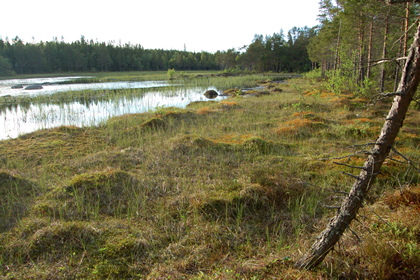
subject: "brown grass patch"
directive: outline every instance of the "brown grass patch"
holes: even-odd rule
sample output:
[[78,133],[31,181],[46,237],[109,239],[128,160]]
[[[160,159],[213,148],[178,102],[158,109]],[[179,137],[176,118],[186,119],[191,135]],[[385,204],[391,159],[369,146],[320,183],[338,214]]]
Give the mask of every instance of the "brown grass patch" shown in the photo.
[[337,97],[330,100],[330,101],[333,105],[335,107],[349,106],[350,104],[350,100],[346,97]]
[[313,116],[314,113],[310,111],[307,111],[303,112],[296,112],[291,115],[295,117],[301,116],[304,116],[310,114],[312,114]]
[[200,115],[204,115],[214,112],[214,109],[212,109],[209,107],[203,107],[199,109],[195,112]]
[[289,134],[293,134],[298,132],[302,129],[305,128],[309,128],[313,129],[324,125],[324,123],[317,121],[304,118],[305,119],[296,119],[288,121],[281,125],[275,129],[275,132],[279,134],[284,133]]
[[407,188],[403,188],[405,189],[395,191],[393,194],[388,195],[384,198],[384,202],[392,209],[395,209],[402,206],[408,206],[413,207],[416,209],[420,210],[420,186],[415,186],[417,187]]
[[313,91],[308,90],[306,91],[305,91],[302,93],[306,96],[311,96],[319,94],[320,92],[316,90],[311,90]]
[[237,106],[238,104],[237,102],[231,101],[222,101],[219,103],[225,106]]
[[372,120],[367,118],[358,118],[356,119],[352,119],[344,120],[344,123],[347,124],[353,124],[364,123],[368,123],[372,122]]
[[324,98],[332,98],[337,96],[337,94],[332,92],[322,90],[320,93],[321,93],[321,97]]
[[355,98],[351,100],[352,102],[361,103],[366,103],[370,100],[368,100],[364,98]]

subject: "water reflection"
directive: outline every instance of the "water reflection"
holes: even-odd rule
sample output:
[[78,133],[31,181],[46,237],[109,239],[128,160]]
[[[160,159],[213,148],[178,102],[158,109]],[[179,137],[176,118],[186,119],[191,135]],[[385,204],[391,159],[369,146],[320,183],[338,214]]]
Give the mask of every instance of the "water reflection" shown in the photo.
[[[146,112],[160,106],[173,106],[183,108],[190,103],[196,101],[205,101],[209,100],[203,94],[206,90],[215,88],[181,88],[165,91],[156,91],[156,89],[151,89],[140,96],[132,97],[122,97],[117,99],[101,101],[81,102],[75,102],[60,104],[31,104],[28,106],[10,106],[0,113],[0,140],[11,138],[15,138],[20,135],[41,129],[57,127],[63,125],[72,125],[81,127],[98,125],[111,117],[126,114]],[[225,97],[218,96],[215,100],[220,100]]]
[[[91,90],[101,90],[124,89],[132,89],[149,88],[164,87],[169,85],[167,81],[125,81],[117,82],[95,83],[82,83],[60,84],[58,83],[87,77],[64,77],[60,78],[43,78],[21,79],[0,80],[0,97],[3,96],[31,95],[32,96],[40,94],[52,94],[60,92]],[[27,87],[33,85],[41,85],[42,89],[27,90]],[[15,86],[19,85],[19,87]]]

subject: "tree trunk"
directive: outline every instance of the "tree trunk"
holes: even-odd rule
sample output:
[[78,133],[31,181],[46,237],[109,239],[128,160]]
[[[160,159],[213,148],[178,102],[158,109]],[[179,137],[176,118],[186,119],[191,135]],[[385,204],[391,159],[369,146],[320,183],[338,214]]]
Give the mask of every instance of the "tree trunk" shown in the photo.
[[[383,42],[382,59],[387,59],[387,45],[389,30],[389,24],[390,10],[389,8],[385,19],[384,36]],[[385,64],[383,64],[381,65],[380,74],[380,81],[379,90],[380,92],[384,92],[385,82]]]
[[334,62],[334,70],[336,70],[340,68],[340,61],[339,63],[340,57],[340,50],[341,32],[341,19],[339,23],[339,28],[337,38],[337,42],[335,55]]
[[407,2],[406,4],[405,11],[406,12],[404,20],[404,32],[403,49],[403,56],[405,56],[407,52],[408,34],[409,21],[410,9],[410,3]]
[[369,79],[371,78],[371,62],[372,58],[373,42],[373,31],[374,23],[374,19],[372,16],[372,20],[370,24],[369,31],[369,37],[368,54],[367,63],[366,78]]
[[[358,50],[358,54],[357,69],[356,67],[357,73],[357,81],[358,85],[362,85],[365,78],[365,67],[363,61],[364,63],[364,54],[365,34],[365,24],[363,20],[362,20],[360,21],[359,22],[359,35],[358,39],[359,43]],[[362,19],[362,14],[361,17]]]
[[299,269],[310,269],[320,264],[329,252],[335,245],[355,217],[369,189],[380,169],[384,161],[388,155],[398,133],[403,124],[409,105],[413,98],[420,80],[420,25],[419,23],[415,38],[410,50],[402,75],[398,90],[398,94],[394,99],[390,110],[383,126],[381,133],[374,146],[368,153],[368,157],[348,196],[344,200],[337,214],[330,222],[314,243],[311,248],[295,265]]
[[[400,50],[400,56],[404,56],[407,54],[408,34],[409,15],[410,13],[410,3],[407,2],[405,8],[405,16],[402,22],[402,32],[404,35],[403,40],[401,40],[400,45],[401,43]],[[400,69],[400,64],[398,61],[397,64],[395,68],[395,77],[394,90],[395,92],[398,86],[398,81]]]

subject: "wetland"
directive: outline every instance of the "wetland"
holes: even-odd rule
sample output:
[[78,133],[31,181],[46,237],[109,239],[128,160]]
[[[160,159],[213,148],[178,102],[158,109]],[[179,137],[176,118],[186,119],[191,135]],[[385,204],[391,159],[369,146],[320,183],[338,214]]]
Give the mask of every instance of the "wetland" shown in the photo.
[[[221,91],[211,85],[187,85],[183,83],[169,82],[164,80],[158,81],[123,81],[85,82],[93,76],[70,76],[68,77],[54,77],[0,80],[0,140],[15,138],[20,135],[42,129],[57,127],[62,125],[83,127],[98,125],[110,118],[126,114],[141,113],[153,110],[160,107],[174,107],[185,108],[190,102],[210,100],[203,93],[208,90]],[[41,85],[42,89],[27,90],[26,86]],[[219,96],[211,100],[223,100],[225,96]],[[17,85],[22,85],[22,88],[12,88]]]

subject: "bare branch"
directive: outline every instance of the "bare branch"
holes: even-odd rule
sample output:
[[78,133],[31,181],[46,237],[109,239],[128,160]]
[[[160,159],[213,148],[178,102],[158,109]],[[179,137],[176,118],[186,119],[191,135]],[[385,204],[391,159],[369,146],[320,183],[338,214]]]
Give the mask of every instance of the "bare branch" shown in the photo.
[[353,231],[349,226],[348,230],[354,235],[355,235],[355,236],[359,242],[362,241],[361,239],[355,231]]
[[391,228],[393,227],[379,215],[372,209],[369,210],[371,211],[385,224]]
[[336,162],[334,161],[333,163],[338,165],[345,166],[350,168],[359,169],[363,169],[363,167],[358,166],[354,166],[342,163]]
[[391,147],[391,150],[395,153],[400,156],[411,166],[418,172],[420,173],[420,168],[416,166],[411,162],[413,161],[399,152],[393,147]]
[[376,145],[376,142],[369,142],[371,143],[361,144],[357,144],[350,146],[355,148],[359,147],[363,147],[372,146]]
[[371,105],[377,102],[378,101],[382,100],[389,97],[401,96],[404,94],[401,92],[394,92],[392,93],[381,93],[374,96],[368,104],[372,104]]
[[353,174],[341,171],[342,174],[349,176],[356,179],[356,180],[360,179],[359,176],[357,176]]
[[322,205],[324,208],[331,209],[336,209],[336,210],[340,209],[340,206],[336,206]]
[[388,59],[384,59],[371,61],[372,64],[373,62],[372,66],[381,65],[379,64],[390,62],[395,62],[403,60],[405,60],[408,58],[406,57],[400,57],[398,58]]
[[403,3],[410,2],[414,2],[419,3],[420,1],[420,0],[387,0],[387,3],[390,4]]
[[379,96],[384,97],[390,97],[401,96],[405,93],[399,92],[395,92],[393,93],[383,93],[379,94]]
[[392,161],[403,164],[404,163],[406,162],[402,161],[401,161],[391,157],[389,159]]

